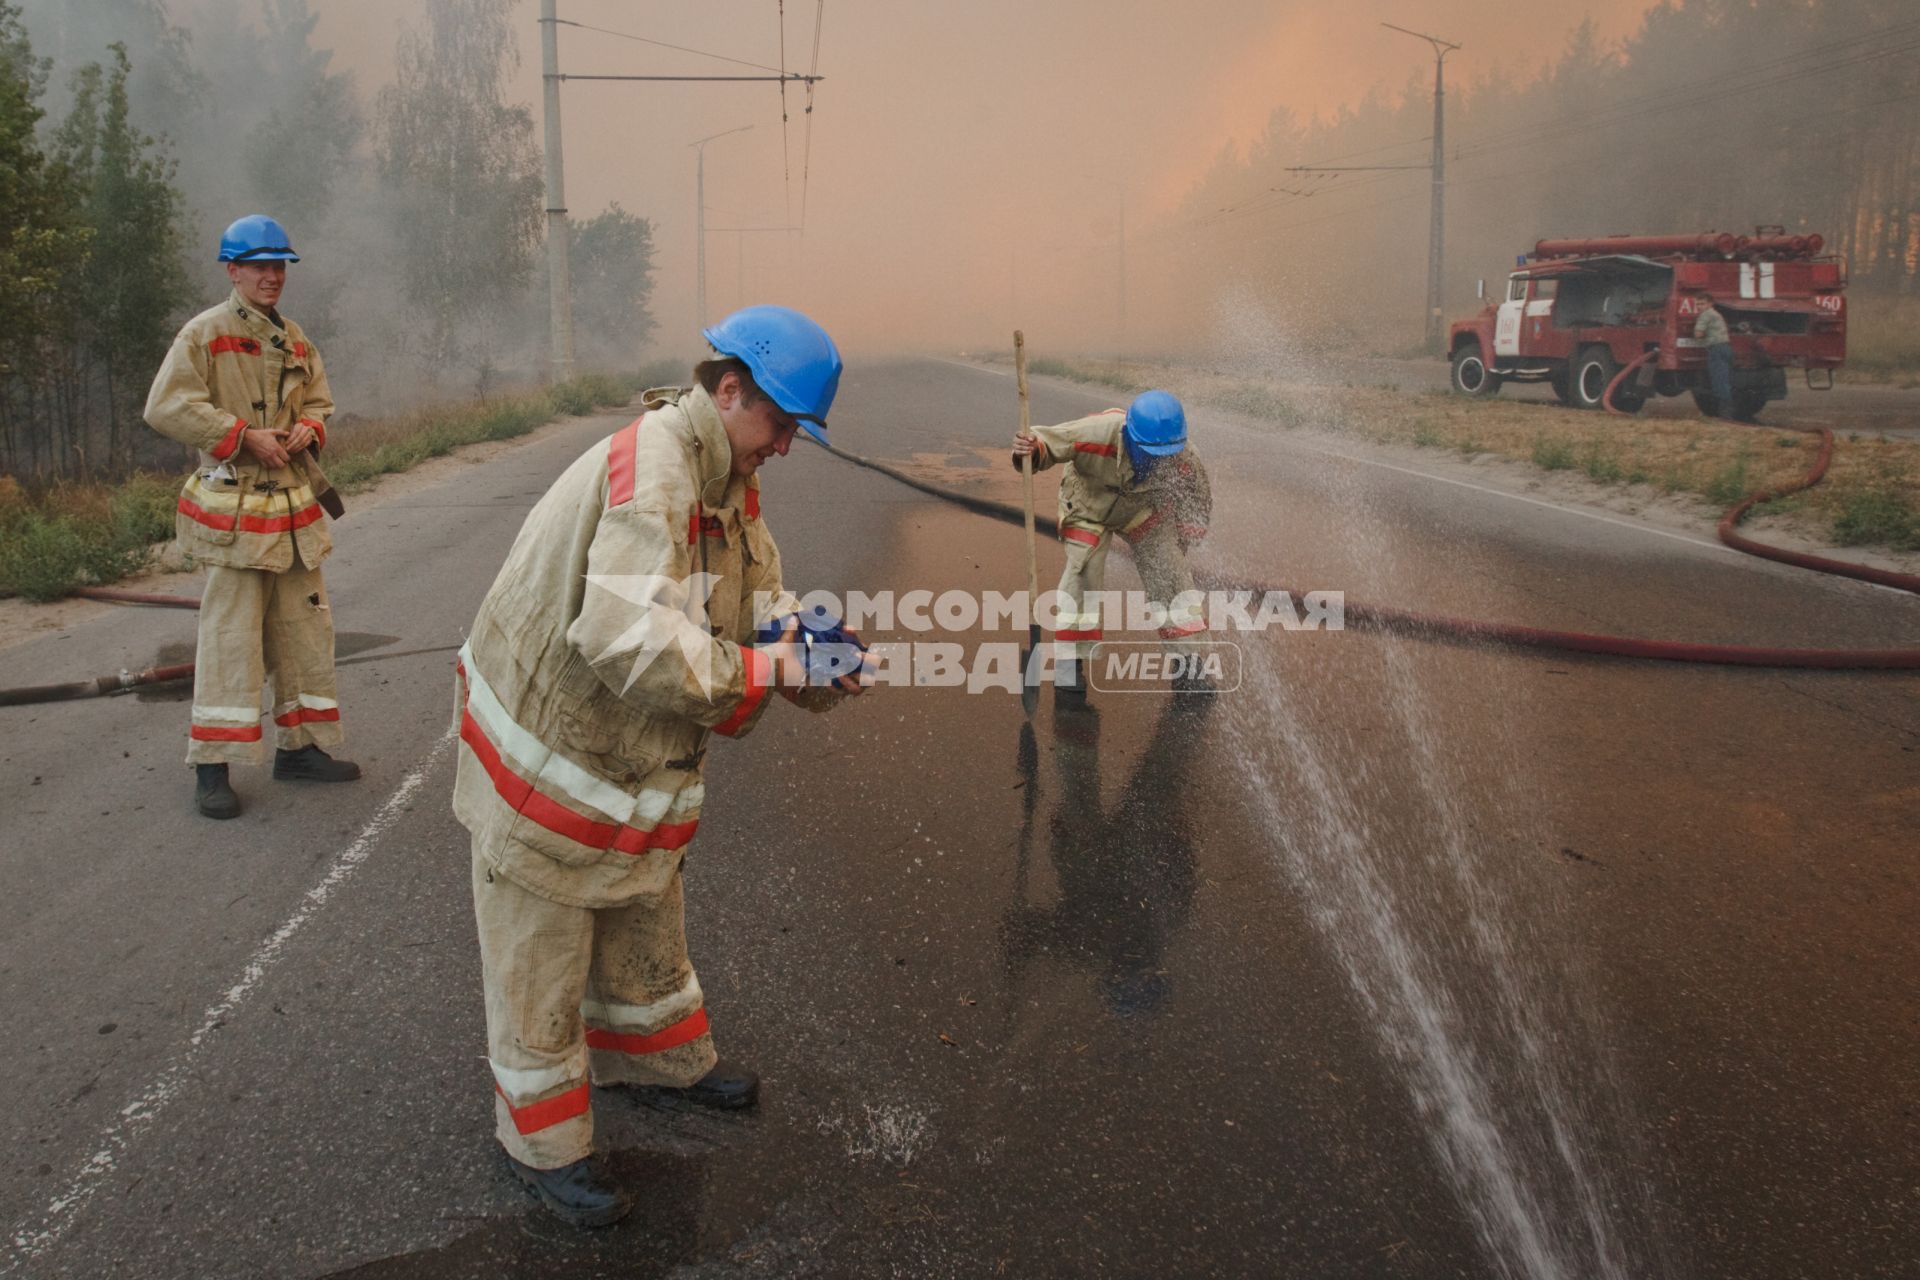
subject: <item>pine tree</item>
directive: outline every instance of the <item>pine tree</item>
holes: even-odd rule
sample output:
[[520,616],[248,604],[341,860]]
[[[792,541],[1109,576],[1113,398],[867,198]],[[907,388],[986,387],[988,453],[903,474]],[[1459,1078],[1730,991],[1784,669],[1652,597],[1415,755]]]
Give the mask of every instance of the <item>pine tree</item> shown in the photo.
[[113,45],[110,73],[93,63],[76,74],[73,107],[58,134],[59,153],[83,190],[83,217],[92,234],[92,251],[80,272],[69,318],[90,366],[84,387],[100,395],[106,429],[106,463],[114,469],[129,464],[147,385],[165,354],[189,293],[181,262],[183,247],[179,194],[172,184],[173,166],[160,152],[157,143],[132,125],[126,91],[132,65],[123,45]]
[[49,63],[33,57],[16,5],[0,0],[0,467],[39,476],[59,462],[46,402],[48,375],[44,346],[65,282],[85,261],[88,235],[75,214],[76,192],[64,167],[49,163],[36,141],[35,129],[43,114],[37,103],[45,87]]

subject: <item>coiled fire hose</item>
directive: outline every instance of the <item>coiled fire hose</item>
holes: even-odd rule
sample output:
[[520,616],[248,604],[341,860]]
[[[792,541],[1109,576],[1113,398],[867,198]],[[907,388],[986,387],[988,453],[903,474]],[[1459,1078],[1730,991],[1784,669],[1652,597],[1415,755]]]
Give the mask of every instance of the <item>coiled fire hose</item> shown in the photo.
[[[1530,650],[1697,664],[1785,669],[1920,670],[1920,649],[1811,649],[1703,644],[1555,630],[1418,613],[1347,600],[1343,614],[1348,627],[1432,640],[1450,640]],[[1723,542],[1743,552],[1818,571],[1845,575],[1920,594],[1920,578],[1770,547],[1738,535],[1734,528],[1752,506],[1814,485],[1825,475],[1832,451],[1832,432],[1825,428],[1791,428],[1821,434],[1822,446],[1814,468],[1795,485],[1747,496],[1722,517],[1718,529]],[[191,678],[194,664],[179,664],[55,685],[0,689],[0,707],[104,696]],[[821,445],[834,456],[929,495],[993,519],[1024,525],[1024,511],[1013,506],[931,483],[892,466],[833,446]],[[74,593],[93,599],[170,607],[199,608],[194,598],[83,587]],[[1196,584],[1209,590],[1294,591],[1281,585],[1226,581],[1210,574],[1195,573]],[[336,665],[453,650],[455,645],[346,659]],[[1611,413],[1613,392],[1648,356],[1644,356],[1619,370],[1602,400]],[[1057,537],[1057,521],[1040,515],[1035,527]]]
[[[1825,477],[1835,445],[1831,428],[1769,424],[1764,430],[1820,435],[1820,447],[1813,467],[1802,478],[1781,488],[1749,494],[1723,515],[1717,526],[1717,535],[1724,544],[1745,553],[1795,566],[1869,582],[1920,594],[1920,577],[1776,547],[1739,535],[1736,528],[1751,508],[1812,487]],[[1633,416],[1613,405],[1614,394],[1627,378],[1658,351],[1652,348],[1622,368],[1609,383],[1602,400],[1605,410],[1612,415]]]

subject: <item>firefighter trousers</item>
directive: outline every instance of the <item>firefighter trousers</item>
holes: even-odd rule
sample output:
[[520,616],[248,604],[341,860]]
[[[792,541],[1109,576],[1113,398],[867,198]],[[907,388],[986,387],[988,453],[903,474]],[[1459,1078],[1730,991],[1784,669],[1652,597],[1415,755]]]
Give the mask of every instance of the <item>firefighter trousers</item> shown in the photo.
[[473,858],[473,891],[481,954],[497,1138],[510,1156],[534,1168],[558,1168],[590,1155],[594,1144],[589,1084],[684,1087],[706,1075],[717,1062],[701,989],[686,953],[682,878],[677,868],[661,896],[618,907],[595,909],[560,904],[523,889],[492,866],[476,849]]
[[[1107,530],[1063,525],[1060,532],[1066,548],[1066,563],[1057,589],[1062,597],[1054,653],[1056,662],[1091,659],[1093,648],[1104,637],[1098,594],[1104,592],[1106,559],[1113,533]],[[1157,633],[1166,648],[1177,653],[1192,651],[1196,637],[1205,631],[1204,608],[1191,594],[1196,588],[1175,528],[1167,521],[1158,521],[1131,541],[1133,555],[1148,601],[1166,613]]]
[[261,689],[271,675],[277,747],[290,751],[310,744],[330,748],[342,742],[334,668],[334,627],[321,571],[296,561],[286,572],[209,566],[199,617],[188,764],[255,763],[262,758]]

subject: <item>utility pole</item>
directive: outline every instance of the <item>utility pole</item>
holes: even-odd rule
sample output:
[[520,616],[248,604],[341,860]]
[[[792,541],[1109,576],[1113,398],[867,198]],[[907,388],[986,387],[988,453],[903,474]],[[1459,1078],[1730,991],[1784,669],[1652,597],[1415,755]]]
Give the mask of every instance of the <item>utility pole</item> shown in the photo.
[[[557,27],[583,25],[556,17],[556,0],[541,0],[545,132],[546,196],[550,290],[550,326],[553,376],[557,381],[573,376],[573,349],[567,215],[564,194],[559,86],[565,80],[648,82],[800,82],[811,88],[826,77],[782,72],[769,75],[564,75],[558,70]],[[700,248],[701,318],[704,326],[705,297],[704,231]],[[700,216],[704,226],[704,192],[700,192]]]
[[1444,319],[1442,308],[1442,286],[1444,259],[1444,209],[1445,187],[1444,151],[1444,61],[1446,54],[1462,47],[1435,37],[1383,22],[1381,26],[1428,41],[1435,55],[1434,117],[1431,166],[1432,192],[1426,316],[1424,341],[1429,353],[1440,352]]
[[696,265],[697,269],[696,302],[698,327],[704,329],[707,324],[708,306],[706,251],[706,208],[704,198],[704,146],[715,139],[754,128],[751,124],[707,136],[687,145],[697,149],[696,205],[697,211]]
[[550,382],[565,382],[573,376],[574,360],[569,262],[569,223],[565,205],[557,41],[556,0],[542,0],[542,36],[545,149],[545,194],[550,313]]
[[1315,174],[1394,171],[1427,169],[1431,174],[1430,239],[1423,340],[1429,352],[1439,354],[1444,324],[1441,298],[1444,261],[1444,59],[1447,53],[1459,50],[1462,46],[1385,22],[1381,26],[1428,41],[1434,49],[1436,60],[1433,143],[1430,161],[1424,165],[1290,166],[1285,172]]

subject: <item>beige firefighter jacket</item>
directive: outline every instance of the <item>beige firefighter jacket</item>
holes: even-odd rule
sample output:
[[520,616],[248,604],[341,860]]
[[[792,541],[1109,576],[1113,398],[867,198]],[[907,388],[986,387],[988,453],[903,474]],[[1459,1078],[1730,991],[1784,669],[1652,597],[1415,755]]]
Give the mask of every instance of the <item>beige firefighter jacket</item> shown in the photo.
[[798,608],[782,584],[779,551],[760,517],[758,480],[732,477],[730,447],[714,401],[697,388],[647,392],[645,415],[575,461],[533,509],[483,603],[457,667],[459,757],[453,807],[485,862],[527,890],[555,902],[593,908],[626,904],[665,893],[698,823],[704,793],[702,762],[707,733],[740,736],[757,723],[774,680],[771,661],[749,645],[758,624]]
[[1066,423],[1032,428],[1040,446],[1033,455],[1036,473],[1062,462],[1070,465],[1059,486],[1059,518],[1064,537],[1069,529],[1118,533],[1132,542],[1163,521],[1174,521],[1183,549],[1205,538],[1211,514],[1211,493],[1207,474],[1190,444],[1182,453],[1170,456],[1143,477],[1136,476],[1122,439],[1125,425],[1125,410],[1114,409]]
[[[317,568],[332,548],[327,519],[318,501],[327,484],[311,454],[325,446],[327,420],[335,408],[319,352],[292,320],[279,327],[235,290],[226,301],[195,316],[179,332],[150,390],[144,416],[154,430],[199,450],[198,463],[177,504],[176,536],[182,548],[201,563],[282,572],[292,566],[296,542],[301,563]],[[289,431],[298,422],[308,423],[317,438],[311,450],[293,456],[289,467],[267,468],[240,446],[241,432],[250,426]]]

